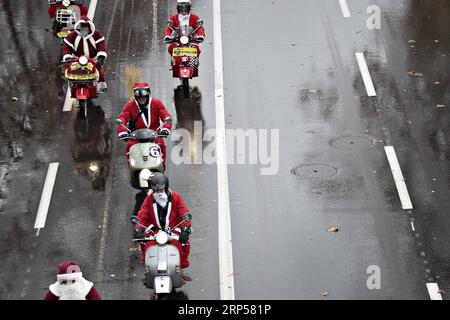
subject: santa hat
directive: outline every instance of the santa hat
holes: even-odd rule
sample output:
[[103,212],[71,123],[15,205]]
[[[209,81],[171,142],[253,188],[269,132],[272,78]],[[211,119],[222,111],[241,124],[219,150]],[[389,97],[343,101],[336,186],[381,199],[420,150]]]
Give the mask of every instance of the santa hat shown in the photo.
[[82,277],[82,273],[79,266],[73,261],[65,261],[58,266],[58,272],[57,279],[60,280],[73,280],[71,279]]
[[78,30],[81,24],[88,24],[91,32],[90,33],[86,38],[87,38],[91,37],[94,33],[96,29],[94,24],[88,16],[81,16],[74,26],[74,30],[75,30],[77,34],[80,34],[79,30]]

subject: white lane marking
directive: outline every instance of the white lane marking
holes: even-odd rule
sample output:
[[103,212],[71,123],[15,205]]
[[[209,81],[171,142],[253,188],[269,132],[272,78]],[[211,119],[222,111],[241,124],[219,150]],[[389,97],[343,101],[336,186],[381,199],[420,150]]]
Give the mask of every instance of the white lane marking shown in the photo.
[[39,234],[39,230],[45,226],[46,219],[49,207],[53,189],[56,178],[59,163],[50,163],[44,185],[43,192],[41,198],[39,207],[35,222],[34,228],[38,230],[37,236]]
[[339,1],[341,8],[343,16],[347,18],[347,17],[351,17],[350,11],[348,6],[346,0],[339,0]]
[[[68,86],[68,90],[66,96],[63,109],[63,112],[68,112],[72,110],[73,100],[75,100],[71,98],[70,91],[70,86]],[[87,16],[89,17],[89,19],[93,21],[95,15],[96,9],[97,4],[98,0],[91,0],[90,3]]]
[[68,84],[68,88],[64,104],[63,111],[63,112],[67,112],[71,111],[74,99],[71,98],[71,94],[70,87]]
[[415,232],[415,229],[414,224],[415,223],[411,222],[412,231]]
[[96,13],[96,8],[98,0],[91,0],[90,3],[88,11],[88,14],[87,14],[90,20],[92,20],[94,19],[95,11]]
[[426,283],[426,284],[428,291],[431,300],[443,300],[437,283]]
[[391,169],[397,189],[403,209],[413,209],[413,208],[402,172],[399,163],[393,146],[385,146],[385,152],[387,156]]
[[213,0],[214,39],[215,84],[215,105],[216,127],[216,153],[218,186],[218,209],[219,249],[220,295],[221,300],[235,300],[233,267],[232,246],[231,229],[229,199],[227,164],[225,130],[224,96],[223,81],[223,68],[222,45],[221,22],[221,4],[220,0]]
[[361,74],[362,74],[363,79],[368,96],[376,96],[375,88],[374,87],[366,61],[363,52],[356,52],[355,54],[357,59]]

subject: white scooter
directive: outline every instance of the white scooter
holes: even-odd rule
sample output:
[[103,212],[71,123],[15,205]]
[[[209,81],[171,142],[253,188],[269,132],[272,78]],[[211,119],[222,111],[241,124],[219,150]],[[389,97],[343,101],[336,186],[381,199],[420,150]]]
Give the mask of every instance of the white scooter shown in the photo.
[[130,220],[132,224],[137,224],[145,228],[145,233],[153,233],[153,235],[147,237],[131,240],[135,242],[145,243],[149,241],[155,241],[158,243],[148,247],[145,254],[145,278],[144,283],[147,288],[153,289],[156,295],[157,299],[169,294],[175,289],[182,286],[180,260],[180,253],[178,247],[169,243],[172,240],[178,240],[178,235],[173,234],[172,231],[179,227],[183,222],[192,220],[192,215],[188,213],[184,215],[181,222],[167,231],[160,230],[155,234],[153,230],[153,225],[146,227],[140,223],[136,216],[132,216]]

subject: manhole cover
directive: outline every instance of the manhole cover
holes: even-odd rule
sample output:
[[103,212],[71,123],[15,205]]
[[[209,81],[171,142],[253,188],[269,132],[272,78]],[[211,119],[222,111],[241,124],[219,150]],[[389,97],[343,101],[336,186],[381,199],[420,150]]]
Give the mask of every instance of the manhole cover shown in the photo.
[[311,164],[301,165],[292,169],[291,173],[297,176],[305,178],[325,178],[333,176],[337,174],[338,170],[339,169],[330,165],[317,163],[318,164]]
[[373,139],[367,136],[342,136],[340,137],[334,138],[330,140],[330,144],[333,145],[340,147],[369,147],[373,146],[374,142]]

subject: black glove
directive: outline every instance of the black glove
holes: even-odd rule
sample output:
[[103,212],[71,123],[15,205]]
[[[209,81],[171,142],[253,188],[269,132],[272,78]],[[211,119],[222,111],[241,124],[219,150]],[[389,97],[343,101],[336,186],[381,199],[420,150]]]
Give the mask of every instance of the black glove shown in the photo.
[[202,36],[198,36],[196,39],[196,40],[198,43],[202,43],[204,41],[204,37]]
[[168,129],[164,128],[160,131],[159,135],[162,136],[167,137],[170,133],[170,131]]
[[126,141],[128,140],[130,136],[128,132],[123,132],[119,134],[118,137],[120,140],[124,140]]
[[186,226],[182,226],[184,227],[181,227],[181,233],[179,237],[179,242],[182,244],[186,244],[189,240],[189,236],[191,232],[191,228]]
[[103,56],[98,56],[96,66],[97,64],[97,68],[101,68],[101,66],[103,66],[105,59],[105,57]]
[[171,43],[173,40],[174,39],[168,36],[167,35],[164,39],[165,42],[167,43]]
[[71,59],[72,61],[72,57],[70,56],[66,56],[66,58],[65,56],[63,60],[66,62],[70,61]]
[[139,239],[144,237],[145,228],[141,227],[137,227],[139,228],[134,229],[134,238]]

